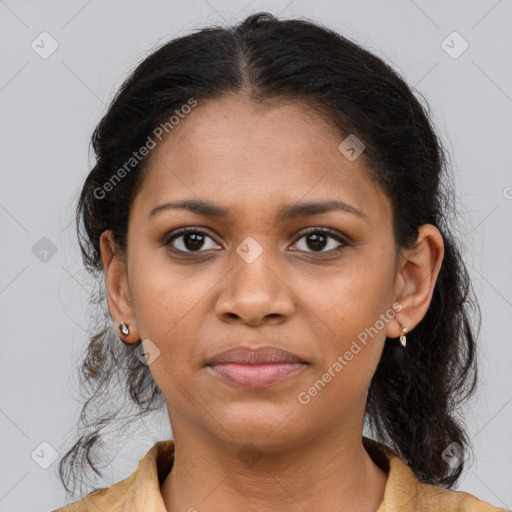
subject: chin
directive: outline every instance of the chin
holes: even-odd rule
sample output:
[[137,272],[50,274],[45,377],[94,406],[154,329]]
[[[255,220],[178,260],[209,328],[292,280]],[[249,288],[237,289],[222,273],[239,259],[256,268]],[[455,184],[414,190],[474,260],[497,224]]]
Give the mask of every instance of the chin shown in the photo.
[[301,425],[293,418],[293,414],[288,415],[290,411],[281,409],[279,414],[275,415],[269,414],[258,414],[253,412],[240,418],[240,422],[226,416],[219,431],[219,425],[212,425],[216,431],[215,437],[221,438],[225,443],[237,445],[252,444],[256,446],[263,451],[271,452],[277,450],[290,448],[303,442],[308,439],[316,436],[315,429],[313,426],[310,432],[299,429]]

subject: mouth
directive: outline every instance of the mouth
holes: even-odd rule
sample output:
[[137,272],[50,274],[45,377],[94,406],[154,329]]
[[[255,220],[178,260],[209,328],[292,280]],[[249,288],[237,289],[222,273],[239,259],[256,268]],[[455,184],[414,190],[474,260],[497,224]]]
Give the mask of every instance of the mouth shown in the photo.
[[234,385],[248,389],[257,389],[270,386],[296,374],[306,367],[306,361],[291,353],[275,347],[261,347],[257,349],[251,349],[242,345],[216,355],[205,367],[215,375]]
[[277,363],[255,364],[220,363],[207,365],[207,368],[211,369],[215,374],[228,381],[238,386],[250,389],[255,389],[267,387],[283,380],[297,373],[306,366],[305,363]]

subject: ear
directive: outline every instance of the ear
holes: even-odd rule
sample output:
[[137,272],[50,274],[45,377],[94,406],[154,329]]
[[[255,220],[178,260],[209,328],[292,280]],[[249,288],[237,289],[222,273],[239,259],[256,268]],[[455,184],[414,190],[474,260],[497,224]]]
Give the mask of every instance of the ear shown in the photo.
[[[103,231],[100,237],[100,248],[103,262],[105,278],[105,283],[109,310],[119,337],[126,343],[136,343],[140,338],[136,323],[131,294],[128,283],[127,271],[124,257],[118,249],[111,230]],[[122,334],[119,328],[119,322],[124,322],[129,327],[129,335]]]
[[441,233],[434,225],[426,224],[419,227],[416,244],[413,248],[402,251],[399,261],[395,283],[395,299],[402,307],[395,317],[396,321],[387,323],[386,335],[390,338],[400,337],[402,325],[410,332],[423,318],[429,307],[444,255],[444,245]]

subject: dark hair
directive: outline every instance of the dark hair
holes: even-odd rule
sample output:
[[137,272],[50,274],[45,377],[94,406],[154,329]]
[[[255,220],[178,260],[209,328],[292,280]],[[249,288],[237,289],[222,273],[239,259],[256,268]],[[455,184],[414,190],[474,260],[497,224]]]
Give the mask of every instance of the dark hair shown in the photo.
[[[394,236],[398,248],[414,246],[419,226],[429,223],[441,230],[446,251],[427,314],[409,335],[406,351],[395,342],[387,342],[369,389],[366,418],[374,436],[401,456],[421,481],[451,487],[460,477],[464,464],[452,468],[441,455],[453,441],[466,450],[469,444],[456,408],[473,393],[476,385],[476,334],[480,316],[467,271],[450,227],[455,202],[447,155],[431,123],[428,103],[424,108],[402,77],[381,59],[332,30],[306,20],[279,20],[267,12],[255,14],[232,27],[209,27],[165,43],[144,59],[123,83],[91,137],[96,161],[81,190],[76,213],[78,239],[85,267],[97,279],[104,273],[99,243],[101,233],[111,229],[121,251],[125,250],[130,207],[143,179],[149,155],[125,168],[133,153],[148,142],[162,124],[169,130],[169,118],[190,101],[217,98],[228,93],[243,94],[258,102],[300,100],[316,110],[346,135],[354,134],[366,145],[364,156],[372,175],[393,203]],[[139,411],[128,422],[164,406],[165,400],[147,366],[132,354],[135,347],[120,342],[110,320],[102,288],[92,302],[101,309],[81,367],[80,382],[89,395],[79,416],[85,432],[59,462],[59,474],[66,490],[70,493],[69,481],[83,476],[87,466],[100,476],[92,450],[102,444],[102,430],[116,419],[123,405],[112,400],[112,387],[117,384]],[[117,182],[112,182],[115,169],[127,170]],[[92,407],[92,421],[87,421]]]

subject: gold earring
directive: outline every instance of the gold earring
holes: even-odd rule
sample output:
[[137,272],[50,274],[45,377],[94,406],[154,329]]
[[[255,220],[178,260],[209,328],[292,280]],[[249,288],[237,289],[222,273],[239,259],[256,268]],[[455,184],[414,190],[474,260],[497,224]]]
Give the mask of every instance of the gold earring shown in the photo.
[[408,331],[408,329],[406,327],[402,326],[401,329],[401,333],[399,339],[399,340],[401,344],[405,349],[406,346],[406,334]]

